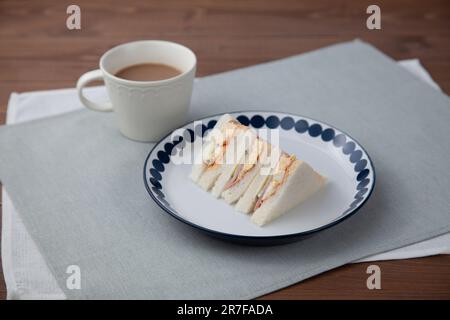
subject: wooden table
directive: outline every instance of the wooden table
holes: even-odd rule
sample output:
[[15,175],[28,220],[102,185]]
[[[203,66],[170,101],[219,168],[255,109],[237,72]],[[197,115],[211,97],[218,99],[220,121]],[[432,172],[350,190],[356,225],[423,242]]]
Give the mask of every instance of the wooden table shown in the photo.
[[[198,56],[198,77],[305,52],[338,42],[359,38],[371,43],[395,59],[419,58],[445,92],[450,94],[450,4],[448,0],[408,1],[376,1],[381,9],[381,30],[367,30],[366,25],[366,8],[375,1],[360,0],[325,1],[321,0],[304,1],[187,1],[183,0],[146,2],[140,1],[73,1],[81,7],[81,30],[67,30],[66,25],[66,9],[69,2],[44,0],[27,2],[2,0],[0,6],[0,122],[4,122],[8,97],[11,92],[73,87],[80,74],[97,67],[99,57],[107,49],[117,44],[139,39],[165,39],[180,42],[192,48]],[[323,298],[450,298],[450,256],[437,256],[427,258],[377,263],[382,269],[382,290],[370,290],[366,289],[366,263],[341,267],[265,297],[286,299]],[[1,276],[0,297],[6,297],[5,285]]]

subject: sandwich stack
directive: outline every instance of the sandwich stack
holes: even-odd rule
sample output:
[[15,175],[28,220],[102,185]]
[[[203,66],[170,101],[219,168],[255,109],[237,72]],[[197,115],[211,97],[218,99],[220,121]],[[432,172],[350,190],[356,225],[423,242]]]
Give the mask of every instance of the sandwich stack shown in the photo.
[[229,114],[225,114],[217,122],[215,126],[204,139],[201,150],[196,152],[194,163],[191,174],[191,179],[206,191],[211,191],[211,194],[217,198],[221,198],[229,204],[234,205],[237,210],[251,215],[251,221],[258,225],[262,226],[279,217],[312,196],[324,186],[326,179],[304,161],[297,159],[295,155],[290,155],[260,138],[254,130],[241,124]]

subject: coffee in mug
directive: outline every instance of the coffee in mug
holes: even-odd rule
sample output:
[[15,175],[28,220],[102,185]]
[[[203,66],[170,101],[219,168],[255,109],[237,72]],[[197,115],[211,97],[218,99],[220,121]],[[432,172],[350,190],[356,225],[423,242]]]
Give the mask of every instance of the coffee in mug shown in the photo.
[[122,69],[117,72],[115,76],[126,80],[137,81],[153,81],[164,80],[180,75],[182,72],[174,67],[167,65],[163,64],[151,63],[147,63],[143,64],[138,64],[129,66]]
[[[149,40],[132,42],[117,46],[108,51],[101,57],[98,70],[94,70],[86,73],[80,77],[77,83],[77,90],[80,101],[88,108],[97,111],[114,111],[120,131],[127,137],[133,140],[148,142],[157,141],[186,122],[193,86],[196,68],[196,55],[186,47],[176,43],[165,41]],[[102,103],[92,101],[84,96],[83,89],[89,83],[98,80],[104,80],[110,102]]]

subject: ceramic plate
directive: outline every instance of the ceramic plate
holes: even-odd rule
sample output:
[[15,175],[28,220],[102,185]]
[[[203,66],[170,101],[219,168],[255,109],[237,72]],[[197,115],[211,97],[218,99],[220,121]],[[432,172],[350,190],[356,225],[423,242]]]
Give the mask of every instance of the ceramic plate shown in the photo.
[[229,113],[245,125],[248,125],[261,132],[265,129],[265,134],[277,130],[279,144],[283,150],[305,161],[327,178],[327,183],[323,189],[306,201],[274,221],[263,227],[259,227],[252,223],[248,215],[236,211],[233,207],[205,192],[188,178],[193,164],[174,161],[175,155],[189,150],[192,143],[200,142],[202,136],[209,132],[221,115],[217,115],[201,119],[188,124],[162,139],[149,153],[144,166],[144,179],[146,188],[151,197],[163,210],[177,219],[197,229],[219,238],[240,243],[260,245],[269,245],[295,241],[335,225],[358,211],[370,197],[375,183],[375,174],[373,165],[368,154],[358,142],[347,134],[332,126],[319,121],[296,115],[277,112],[250,111]]

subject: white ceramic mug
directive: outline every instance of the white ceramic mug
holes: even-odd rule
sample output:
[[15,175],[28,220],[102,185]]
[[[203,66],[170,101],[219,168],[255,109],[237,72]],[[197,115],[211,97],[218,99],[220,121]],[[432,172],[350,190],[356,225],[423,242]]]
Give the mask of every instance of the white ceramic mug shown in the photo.
[[[196,55],[186,47],[176,43],[165,41],[149,40],[132,42],[120,45],[109,50],[101,57],[99,65],[100,69],[87,72],[80,77],[77,83],[77,90],[80,101],[88,108],[97,111],[115,111],[120,131],[128,138],[139,141],[156,141],[172,130],[182,125],[186,120],[187,113],[189,108],[196,68]],[[156,81],[132,81],[119,78],[114,75],[119,71],[128,66],[143,63],[155,63],[169,65],[181,71],[180,75],[168,79]],[[96,80],[103,80],[105,84],[111,102],[101,104],[87,99],[83,94],[83,88],[89,83]]]

